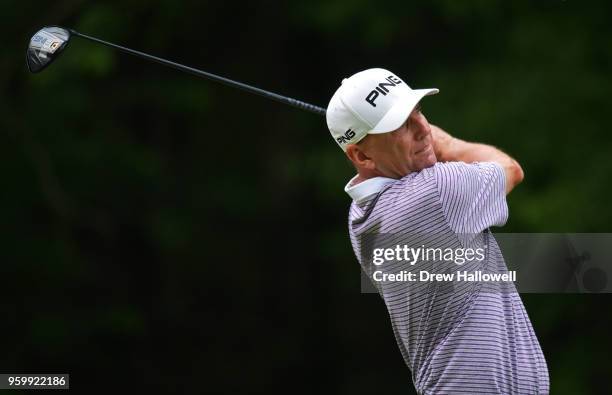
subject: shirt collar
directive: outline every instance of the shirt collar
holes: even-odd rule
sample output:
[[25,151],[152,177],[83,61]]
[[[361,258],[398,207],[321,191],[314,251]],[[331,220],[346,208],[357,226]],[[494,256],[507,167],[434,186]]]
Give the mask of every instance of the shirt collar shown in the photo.
[[397,180],[391,178],[383,177],[376,177],[365,180],[356,185],[352,185],[355,180],[357,179],[358,175],[355,175],[346,185],[344,189],[347,194],[357,203],[361,202],[370,196],[378,193],[388,184]]

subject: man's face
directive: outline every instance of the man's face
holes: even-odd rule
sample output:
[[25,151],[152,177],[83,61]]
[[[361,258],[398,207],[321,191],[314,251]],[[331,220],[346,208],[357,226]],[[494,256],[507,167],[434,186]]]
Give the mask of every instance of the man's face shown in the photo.
[[422,113],[418,104],[403,125],[393,132],[369,135],[358,144],[373,162],[377,173],[390,178],[400,178],[412,172],[416,172],[434,165],[437,160],[434,150],[431,128],[426,118]]

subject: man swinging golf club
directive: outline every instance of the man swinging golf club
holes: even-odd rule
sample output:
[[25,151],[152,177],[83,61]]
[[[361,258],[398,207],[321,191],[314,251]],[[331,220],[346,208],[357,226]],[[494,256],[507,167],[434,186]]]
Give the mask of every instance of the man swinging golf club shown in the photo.
[[[33,35],[26,51],[27,67],[36,74],[48,67],[67,46],[71,37],[75,36],[186,72],[222,83],[318,114],[326,114],[328,126],[335,140],[355,166],[358,174],[345,188],[353,200],[349,216],[351,242],[365,272],[371,272],[371,262],[362,256],[364,236],[375,234],[405,235],[410,233],[433,235],[456,248],[469,247],[486,249],[485,259],[466,264],[466,268],[481,268],[491,272],[504,271],[505,263],[495,240],[488,231],[489,226],[503,226],[508,215],[505,197],[522,179],[523,173],[517,162],[494,147],[462,141],[429,124],[420,110],[419,103],[424,96],[437,93],[436,89],[412,90],[393,73],[380,69],[366,70],[346,79],[332,98],[327,111],[317,106],[248,85],[57,26],[47,26]],[[501,285],[497,288],[477,283],[457,284],[452,293],[442,288],[407,284],[379,283],[377,287],[387,306],[400,351],[411,371],[416,389],[422,394],[459,393],[543,394],[549,391],[546,363],[522,302],[513,285]]]
[[[353,249],[365,272],[371,274],[372,262],[364,253],[366,236],[374,235],[435,235],[436,240],[454,248],[482,248],[483,259],[466,264],[465,268],[496,272],[507,270],[502,254],[488,227],[504,225],[508,217],[506,196],[524,177],[519,164],[507,154],[489,145],[463,141],[428,123],[420,108],[420,101],[425,96],[438,93],[437,89],[413,90],[395,74],[383,69],[368,69],[345,79],[332,97],[326,115],[328,126],[335,141],[354,165],[357,174],[344,189],[353,199],[349,214],[349,231]],[[387,307],[398,346],[409,369],[416,389],[420,394],[549,394],[549,382],[546,362],[524,306],[513,284],[455,283],[454,292],[429,284],[391,281],[375,284]]]

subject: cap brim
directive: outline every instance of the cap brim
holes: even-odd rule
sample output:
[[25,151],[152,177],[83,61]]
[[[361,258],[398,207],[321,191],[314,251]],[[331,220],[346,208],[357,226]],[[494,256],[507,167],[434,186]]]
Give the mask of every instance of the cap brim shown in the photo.
[[367,134],[379,134],[391,132],[402,126],[418,103],[424,96],[432,95],[439,93],[438,89],[433,88],[431,89],[422,89],[406,91],[405,98],[400,99],[374,127]]

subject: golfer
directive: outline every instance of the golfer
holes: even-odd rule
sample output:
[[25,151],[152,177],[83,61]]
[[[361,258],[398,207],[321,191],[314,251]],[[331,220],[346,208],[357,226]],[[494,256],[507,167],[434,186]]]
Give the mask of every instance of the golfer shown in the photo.
[[[375,234],[407,235],[411,234],[432,235],[457,249],[469,247],[485,251],[483,259],[465,265],[465,269],[498,272],[507,270],[502,254],[489,228],[504,225],[508,217],[506,197],[523,178],[523,170],[514,159],[490,145],[462,141],[428,122],[420,108],[420,102],[424,96],[438,93],[437,89],[413,90],[395,74],[383,69],[368,69],[345,79],[332,97],[327,110],[327,124],[335,141],[354,165],[357,174],[344,188],[353,200],[349,213],[349,232],[353,249],[365,272],[371,273],[372,261],[363,255],[365,236]],[[457,282],[455,291],[442,291],[442,287],[405,282],[375,284],[388,309],[394,334],[403,357],[412,374],[413,383],[419,394],[549,394],[549,380],[546,362],[524,306],[512,282],[503,284]]]

